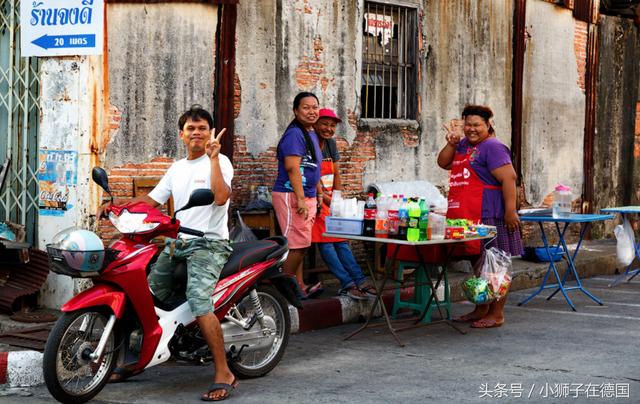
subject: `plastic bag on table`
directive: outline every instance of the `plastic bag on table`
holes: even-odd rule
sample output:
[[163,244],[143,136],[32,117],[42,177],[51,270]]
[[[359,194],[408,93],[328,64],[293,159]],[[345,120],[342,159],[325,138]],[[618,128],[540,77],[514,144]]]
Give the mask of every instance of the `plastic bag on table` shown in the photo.
[[617,259],[620,264],[624,266],[630,265],[635,256],[635,239],[633,229],[626,216],[622,225],[617,225],[614,229],[614,233],[617,240]]
[[257,238],[253,232],[243,221],[239,211],[235,211],[237,216],[235,223],[231,229],[229,234],[230,240],[234,243],[244,242],[257,240]]

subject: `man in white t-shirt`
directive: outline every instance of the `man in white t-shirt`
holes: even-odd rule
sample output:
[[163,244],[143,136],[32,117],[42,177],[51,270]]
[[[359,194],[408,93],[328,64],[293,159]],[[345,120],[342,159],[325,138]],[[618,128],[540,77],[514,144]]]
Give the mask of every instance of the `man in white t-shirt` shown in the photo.
[[202,399],[215,401],[226,398],[237,384],[235,377],[227,365],[222,331],[219,320],[214,316],[212,295],[222,269],[232,251],[227,227],[229,202],[233,169],[230,160],[220,152],[220,140],[226,129],[216,135],[211,115],[200,106],[194,105],[180,117],[178,124],[181,138],[187,147],[188,157],[174,162],[156,187],[146,196],[137,197],[133,201],[141,201],[155,207],[165,203],[172,195],[176,209],[186,204],[192,191],[201,188],[210,188],[214,194],[214,201],[212,205],[196,207],[177,213],[181,226],[205,232],[205,237],[196,237],[180,233],[179,241],[168,239],[167,245],[152,268],[148,278],[149,284],[155,296],[161,300],[167,299],[172,292],[172,272],[175,260],[187,260],[188,279],[186,293],[189,306],[195,317],[214,357],[215,369],[214,383]]

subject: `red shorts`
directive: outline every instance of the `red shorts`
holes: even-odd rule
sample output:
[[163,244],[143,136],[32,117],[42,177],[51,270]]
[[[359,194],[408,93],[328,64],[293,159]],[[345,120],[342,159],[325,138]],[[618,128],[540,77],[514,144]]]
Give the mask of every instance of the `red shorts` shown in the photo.
[[316,216],[317,204],[317,199],[314,197],[305,197],[305,201],[308,209],[308,216],[306,220],[303,215],[297,213],[297,199],[294,192],[272,192],[272,201],[278,222],[283,235],[288,239],[289,248],[294,249],[308,248],[311,245],[312,231],[314,221]]

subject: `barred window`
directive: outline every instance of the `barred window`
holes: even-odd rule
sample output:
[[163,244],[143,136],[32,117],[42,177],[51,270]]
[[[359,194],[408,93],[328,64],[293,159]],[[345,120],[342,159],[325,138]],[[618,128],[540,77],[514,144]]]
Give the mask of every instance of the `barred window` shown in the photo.
[[361,103],[363,118],[399,119],[416,119],[416,100],[417,96],[416,81],[417,14],[415,9],[393,5],[376,3],[365,1],[363,28],[363,49]]

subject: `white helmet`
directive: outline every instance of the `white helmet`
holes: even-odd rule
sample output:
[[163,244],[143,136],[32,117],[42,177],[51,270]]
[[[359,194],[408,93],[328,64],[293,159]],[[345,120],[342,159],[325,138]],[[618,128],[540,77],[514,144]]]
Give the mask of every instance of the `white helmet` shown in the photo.
[[75,228],[68,228],[55,235],[52,243],[47,245],[47,249],[51,260],[53,271],[58,272],[55,267],[65,270],[60,272],[70,275],[75,272],[97,272],[101,270],[104,262],[105,254],[105,248],[100,238],[94,233],[87,230]]

